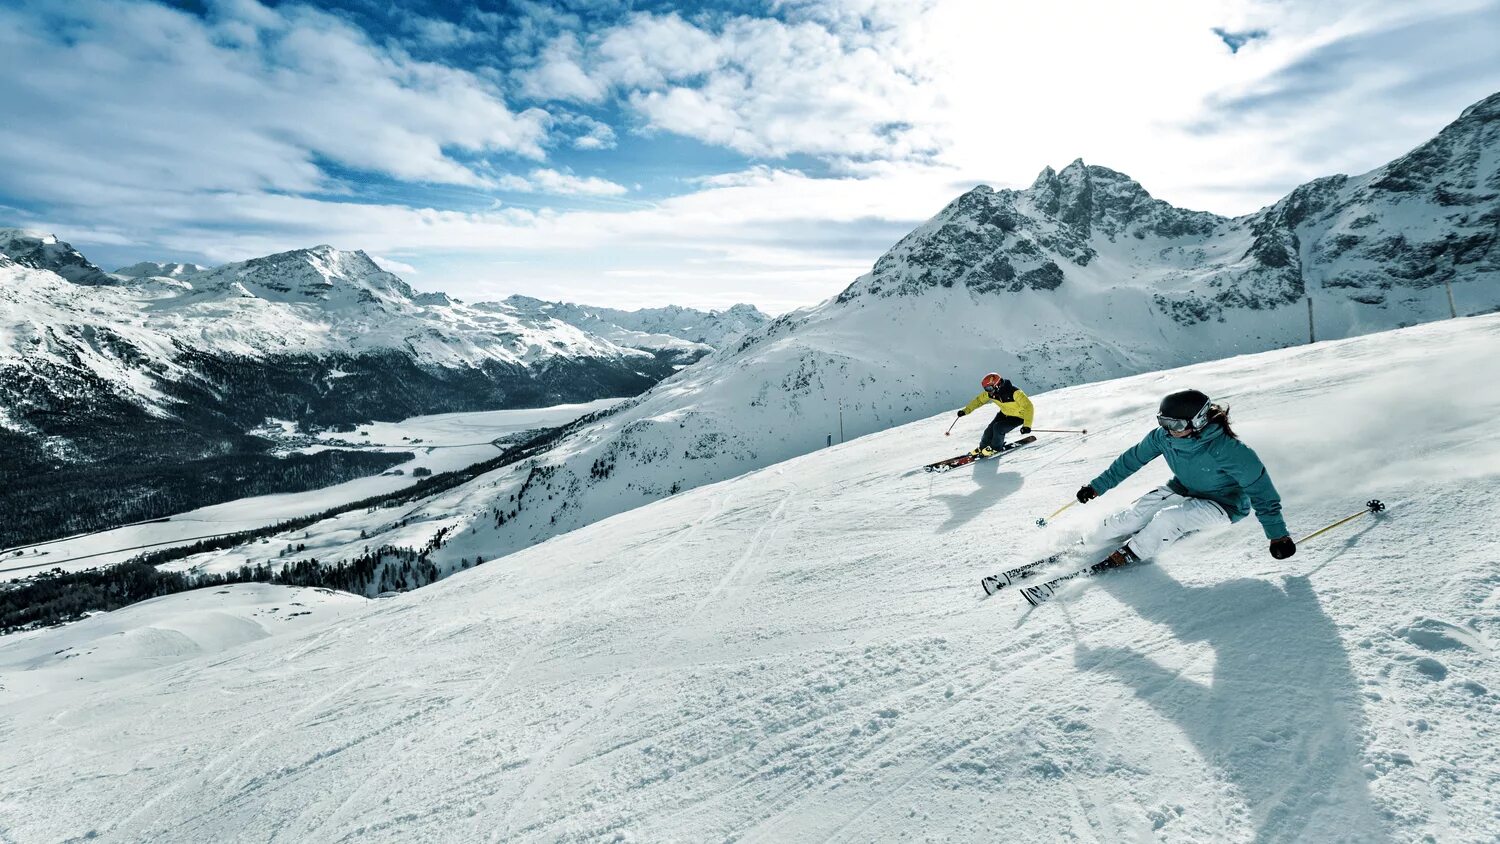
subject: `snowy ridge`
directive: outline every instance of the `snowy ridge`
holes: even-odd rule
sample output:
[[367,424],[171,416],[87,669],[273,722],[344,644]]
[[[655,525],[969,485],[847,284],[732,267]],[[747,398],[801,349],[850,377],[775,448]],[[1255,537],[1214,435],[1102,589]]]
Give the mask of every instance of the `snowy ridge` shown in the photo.
[[[426,506],[423,521],[380,538],[418,548],[440,527],[483,531],[486,557],[513,551],[685,489],[729,478],[838,442],[959,406],[978,392],[978,379],[987,369],[1000,372],[1031,392],[1308,342],[1308,298],[1318,339],[1345,337],[1448,317],[1447,281],[1462,313],[1482,313],[1500,307],[1496,220],[1500,208],[1500,94],[1477,105],[1425,146],[1369,175],[1319,180],[1299,188],[1275,205],[1239,220],[1172,208],[1117,171],[1075,162],[1057,173],[1048,168],[1027,191],[971,190],[902,240],[835,300],[775,319],[558,443],[548,454],[501,470]],[[977,440],[980,424],[966,419],[950,442],[956,452]],[[1042,406],[1037,426],[1056,427],[1052,409]],[[1359,244],[1346,240],[1346,228],[1359,232]]]
[[59,241],[54,235],[14,228],[0,228],[0,252],[17,264],[34,269],[52,271],[78,285],[96,285],[113,283],[114,279],[90,262],[69,244]]
[[[1052,422],[1094,430],[1087,438],[1055,437],[974,469],[936,477],[912,469],[953,449],[943,414],[628,512],[308,631],[97,683],[61,711],[53,700],[0,691],[7,836],[16,842],[268,840],[846,840],[1489,841],[1500,806],[1500,736],[1491,728],[1499,690],[1500,584],[1491,564],[1500,549],[1500,440],[1492,434],[1500,403],[1486,366],[1500,347],[1500,316],[1490,315],[1269,352],[1040,394]],[[1043,532],[1032,525],[1149,428],[1157,397],[1191,384],[1231,404],[1236,428],[1272,471],[1298,537],[1382,497],[1391,509],[1305,544],[1291,560],[1271,560],[1253,518],[1216,536],[1186,539],[1154,562],[1076,585],[1032,613],[1018,598],[977,600],[977,577],[1061,545],[1167,477],[1159,461],[1089,506],[1073,508]],[[392,517],[376,511],[314,528],[308,550],[325,559]],[[1382,412],[1394,384],[1428,411],[1419,437],[1403,415]],[[463,531],[438,553],[447,559],[488,549],[493,536]],[[0,641],[0,665],[12,665],[10,641]]]
[[347,252],[321,246],[230,264],[190,276],[193,293],[156,306],[150,315],[165,334],[196,337],[210,349],[254,358],[276,353],[322,354],[354,350],[404,350],[429,365],[474,367],[488,361],[510,364],[527,364],[549,358],[646,359],[638,350],[622,348],[557,320],[541,318],[493,305],[471,307],[441,294],[418,294],[397,276],[381,269],[361,251]]
[[739,304],[722,311],[703,311],[675,306],[627,311],[560,302],[550,302],[513,294],[504,303],[521,311],[552,317],[633,348],[690,350],[705,353],[729,344],[748,332],[765,324],[770,319],[751,304]]
[[163,278],[178,279],[203,273],[210,268],[191,263],[147,261],[116,269],[113,274],[135,278]]

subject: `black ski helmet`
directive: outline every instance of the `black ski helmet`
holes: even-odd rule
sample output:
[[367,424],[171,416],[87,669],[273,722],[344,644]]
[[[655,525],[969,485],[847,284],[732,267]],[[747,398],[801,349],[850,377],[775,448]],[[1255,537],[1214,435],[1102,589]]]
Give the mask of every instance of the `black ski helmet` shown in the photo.
[[1207,424],[1211,406],[1210,398],[1203,392],[1196,390],[1185,390],[1172,393],[1164,397],[1160,404],[1157,419],[1160,426],[1170,431],[1180,431],[1186,429],[1201,431]]

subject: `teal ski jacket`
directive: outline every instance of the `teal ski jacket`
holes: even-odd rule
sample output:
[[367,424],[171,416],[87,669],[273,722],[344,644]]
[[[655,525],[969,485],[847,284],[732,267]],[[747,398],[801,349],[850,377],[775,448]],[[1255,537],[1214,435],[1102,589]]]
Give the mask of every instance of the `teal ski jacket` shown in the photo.
[[1227,436],[1222,426],[1212,423],[1197,437],[1173,438],[1163,429],[1155,428],[1137,444],[1124,452],[1102,473],[1090,483],[1097,494],[1105,494],[1158,456],[1164,456],[1174,476],[1167,486],[1180,495],[1211,500],[1221,506],[1234,523],[1248,515],[1251,504],[1268,538],[1275,539],[1288,535],[1288,529],[1281,515],[1281,500],[1262,462],[1254,450],[1237,439]]

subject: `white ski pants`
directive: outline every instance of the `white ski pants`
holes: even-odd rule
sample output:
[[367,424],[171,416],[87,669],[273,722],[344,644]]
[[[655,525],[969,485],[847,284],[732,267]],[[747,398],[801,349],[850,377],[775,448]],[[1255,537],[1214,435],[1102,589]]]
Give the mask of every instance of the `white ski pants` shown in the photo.
[[1223,509],[1210,500],[1179,495],[1166,486],[1162,486],[1137,499],[1131,506],[1107,518],[1100,527],[1097,536],[1101,540],[1117,541],[1128,536],[1127,547],[1141,559],[1153,557],[1184,536],[1195,532],[1229,526],[1232,522]]

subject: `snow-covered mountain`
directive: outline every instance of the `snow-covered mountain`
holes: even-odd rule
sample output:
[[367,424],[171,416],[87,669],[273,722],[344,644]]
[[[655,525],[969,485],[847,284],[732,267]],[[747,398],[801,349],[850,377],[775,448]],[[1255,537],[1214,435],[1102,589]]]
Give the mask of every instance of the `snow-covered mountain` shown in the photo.
[[77,285],[105,285],[117,283],[118,279],[111,276],[90,262],[68,243],[60,241],[53,235],[12,228],[0,228],[0,253],[16,265],[54,273]]
[[551,302],[514,294],[504,302],[520,311],[552,317],[629,347],[651,350],[681,349],[705,352],[720,348],[766,323],[770,318],[750,304],[738,304],[722,311],[704,311],[676,306],[628,311],[561,302]]
[[149,278],[153,277],[178,279],[203,273],[210,268],[191,263],[147,261],[116,269],[114,274],[135,278]]
[[[11,419],[47,434],[42,417],[69,403],[101,403],[100,392],[160,419],[182,412],[184,404],[221,404],[214,411],[256,424],[268,415],[322,422],[483,407],[532,406],[573,399],[637,392],[671,369],[648,352],[623,347],[561,321],[497,304],[468,305],[438,293],[419,293],[360,253],[319,246],[199,271],[179,265],[140,264],[113,275],[98,270],[65,242],[0,230],[0,246],[30,246],[5,253],[15,262],[0,274],[0,323],[5,329],[0,361],[8,394],[0,405]],[[255,391],[235,381],[274,382],[275,390]],[[104,277],[84,287],[61,274]],[[74,445],[50,440],[47,447],[65,455]]]
[[[1257,213],[1234,219],[1174,208],[1115,170],[1075,162],[1057,173],[1048,167],[1027,190],[972,189],[902,240],[839,296],[817,307],[780,317],[558,442],[548,453],[497,471],[426,505],[422,515],[379,539],[420,548],[440,528],[478,532],[487,560],[685,489],[736,476],[838,442],[956,407],[974,395],[985,371],[999,371],[1030,392],[1309,342],[1309,310],[1317,339],[1344,337],[1449,317],[1451,298],[1460,314],[1500,308],[1500,93],[1471,107],[1429,143],[1369,174],[1318,179]],[[955,453],[975,443],[985,420],[965,419],[946,444]],[[1056,426],[1055,411],[1042,402],[1037,425]]]
[[[859,841],[1480,842],[1494,840],[1500,766],[1497,559],[1500,394],[1492,384],[1500,318],[1491,314],[1044,393],[1038,399],[1056,425],[1089,425],[1089,437],[1055,437],[969,471],[931,477],[910,468],[949,449],[944,414],[658,502],[399,597],[370,602],[326,624],[225,650],[203,644],[208,632],[240,633],[235,619],[194,614],[243,603],[237,594],[186,593],[71,626],[0,638],[0,796],[7,838],[20,844],[57,841]],[[1230,400],[1237,430],[1268,463],[1298,538],[1381,497],[1390,509],[1301,544],[1295,557],[1274,561],[1253,518],[1213,536],[1186,539],[1155,561],[1077,585],[1033,612],[1015,594],[978,601],[976,580],[1012,560],[1036,559],[1167,477],[1159,460],[1121,488],[1038,529],[1033,524],[1151,427],[1156,397],[1186,384]],[[327,560],[398,514],[376,510],[310,530],[308,553]],[[291,599],[261,594],[252,636],[290,626]],[[460,533],[437,558],[487,553],[490,535]],[[207,653],[154,668],[148,661],[174,641]],[[1386,411],[1393,391],[1423,411],[1419,437],[1408,414]]]
[[[0,476],[25,476],[112,461],[137,466],[173,466],[257,449],[245,432],[271,418],[325,425],[453,411],[543,406],[639,393],[683,364],[683,357],[622,346],[557,319],[496,303],[470,305],[437,293],[418,293],[364,255],[322,245],[204,270],[178,265],[135,265],[122,274],[105,273],[56,237],[0,229],[0,343]],[[0,506],[8,525],[19,519],[7,506]]]

